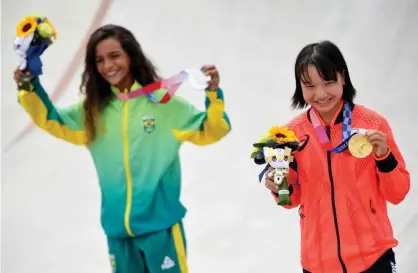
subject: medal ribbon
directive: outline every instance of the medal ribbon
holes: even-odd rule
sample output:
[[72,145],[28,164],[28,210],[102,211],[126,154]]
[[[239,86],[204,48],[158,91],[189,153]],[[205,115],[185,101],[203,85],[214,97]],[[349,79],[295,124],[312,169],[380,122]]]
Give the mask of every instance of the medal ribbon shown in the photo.
[[[164,104],[171,100],[181,84],[186,81],[190,79],[189,75],[186,71],[182,71],[175,76],[159,81],[150,84],[130,92],[126,93],[120,93],[117,97],[122,100],[129,100],[141,96],[146,95],[155,103]],[[163,88],[167,88],[167,91],[162,98],[158,101],[152,93]]]
[[348,147],[348,143],[351,137],[356,134],[361,132],[359,129],[351,129],[352,117],[352,112],[348,102],[344,101],[343,111],[343,115],[342,142],[337,146],[333,148],[327,135],[316,113],[313,108],[309,113],[311,120],[315,129],[317,135],[321,143],[326,149],[328,151],[336,153],[340,153],[345,151]]

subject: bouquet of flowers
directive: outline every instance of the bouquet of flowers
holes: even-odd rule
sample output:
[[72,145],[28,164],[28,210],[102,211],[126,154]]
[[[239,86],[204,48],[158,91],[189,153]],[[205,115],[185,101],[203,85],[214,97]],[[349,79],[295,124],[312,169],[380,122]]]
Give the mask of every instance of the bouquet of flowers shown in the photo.
[[260,182],[265,173],[269,168],[273,168],[269,173],[269,177],[273,177],[274,182],[278,187],[278,205],[292,205],[290,197],[288,179],[289,168],[292,163],[296,164],[296,160],[294,159],[293,152],[302,150],[308,142],[303,143],[299,142],[294,132],[286,127],[284,126],[276,126],[271,128],[270,128],[266,135],[265,135],[257,142],[253,144],[254,149],[251,155],[251,157],[257,165],[267,164],[265,168],[259,177]]
[[46,17],[39,15],[30,15],[21,20],[17,26],[16,31],[16,38],[14,44],[14,51],[18,58],[19,68],[20,70],[25,72],[25,76],[23,78],[21,83],[19,83],[19,87],[30,80],[30,77],[34,77],[42,74],[42,63],[40,57],[47,48],[52,44],[54,39],[56,39],[56,31],[51,22]]

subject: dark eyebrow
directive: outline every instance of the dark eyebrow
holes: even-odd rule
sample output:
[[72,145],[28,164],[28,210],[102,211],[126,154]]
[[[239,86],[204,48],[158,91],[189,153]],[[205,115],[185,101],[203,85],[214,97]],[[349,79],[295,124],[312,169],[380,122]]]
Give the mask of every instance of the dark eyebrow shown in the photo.
[[108,55],[122,52],[118,50],[115,50],[110,52],[109,51]]
[[[106,55],[115,54],[116,53],[117,54],[121,53],[119,52],[121,51],[115,50],[110,52]],[[103,57],[100,55],[96,55],[96,58]]]

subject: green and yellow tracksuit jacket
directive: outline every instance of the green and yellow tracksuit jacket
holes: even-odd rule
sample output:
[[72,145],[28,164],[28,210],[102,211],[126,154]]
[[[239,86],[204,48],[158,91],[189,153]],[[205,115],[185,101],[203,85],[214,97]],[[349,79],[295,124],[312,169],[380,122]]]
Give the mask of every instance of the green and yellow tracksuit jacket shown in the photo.
[[[101,130],[94,141],[87,144],[84,128],[84,114],[82,102],[66,109],[59,109],[54,106],[40,82],[36,77],[28,86],[19,90],[18,101],[37,126],[50,134],[73,144],[86,146],[91,153],[98,175],[102,195],[101,222],[107,237],[122,237],[137,236],[169,227],[184,217],[187,209],[180,203],[181,174],[179,156],[179,147],[186,141],[199,145],[209,145],[220,140],[230,132],[231,126],[229,119],[224,110],[223,90],[206,91],[206,111],[200,111],[179,96],[175,96],[166,104],[158,104],[151,101],[148,97],[144,96],[125,101],[114,98],[101,114],[98,129]],[[153,94],[159,99],[165,91],[160,89]],[[130,90],[138,88],[139,84],[135,83]],[[118,93],[117,88],[112,88],[113,92]]]

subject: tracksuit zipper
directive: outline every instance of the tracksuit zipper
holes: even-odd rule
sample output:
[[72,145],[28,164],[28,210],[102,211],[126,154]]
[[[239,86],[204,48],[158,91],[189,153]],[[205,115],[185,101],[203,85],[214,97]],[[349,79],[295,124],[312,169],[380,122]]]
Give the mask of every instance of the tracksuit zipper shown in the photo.
[[[336,232],[337,244],[337,249],[339,261],[342,267],[343,271],[343,273],[347,273],[347,269],[344,262],[342,258],[341,250],[341,246],[339,230],[337,218],[336,208],[334,183],[332,171],[331,152],[327,150],[327,155],[328,171],[331,187],[331,198],[333,214],[334,223]],[[328,136],[328,137],[331,141],[330,127],[326,125],[326,132]]]
[[[127,191],[126,196],[127,200],[126,201],[126,205],[124,217],[124,222],[126,231],[129,236],[133,237],[134,235],[131,229],[130,224],[130,216],[132,205],[132,180],[129,161],[129,149],[128,126],[128,116],[129,112],[128,105],[128,101],[125,101],[123,105],[124,105],[123,115],[122,128],[123,137],[124,157],[124,161],[126,177],[126,183]],[[129,90],[124,90],[126,94]]]

